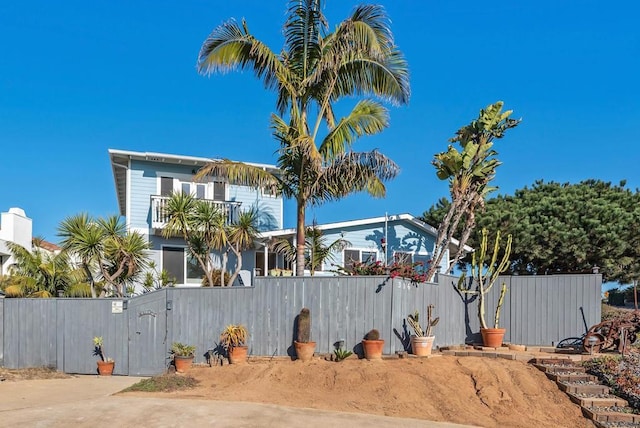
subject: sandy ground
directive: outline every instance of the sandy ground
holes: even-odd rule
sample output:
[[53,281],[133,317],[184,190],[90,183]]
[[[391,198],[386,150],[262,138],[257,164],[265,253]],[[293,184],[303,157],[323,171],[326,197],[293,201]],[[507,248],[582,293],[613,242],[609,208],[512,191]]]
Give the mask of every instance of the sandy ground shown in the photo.
[[209,400],[244,401],[347,412],[351,412],[449,422],[487,427],[565,427],[570,428],[595,426],[582,416],[579,406],[575,404],[537,369],[523,362],[489,358],[441,356],[427,359],[400,359],[372,362],[350,358],[340,363],[316,359],[308,363],[287,360],[255,361],[243,365],[205,366],[194,366],[188,374],[201,382],[196,388],[169,393],[126,393],[121,395]]

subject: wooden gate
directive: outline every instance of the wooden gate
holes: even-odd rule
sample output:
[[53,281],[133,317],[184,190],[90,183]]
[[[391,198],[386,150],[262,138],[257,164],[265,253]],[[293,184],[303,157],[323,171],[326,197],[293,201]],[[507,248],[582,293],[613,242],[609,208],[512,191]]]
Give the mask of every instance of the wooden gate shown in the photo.
[[162,291],[137,297],[128,301],[129,329],[129,375],[149,376],[158,374],[165,371],[170,360],[169,349],[167,342],[167,322],[166,292]]

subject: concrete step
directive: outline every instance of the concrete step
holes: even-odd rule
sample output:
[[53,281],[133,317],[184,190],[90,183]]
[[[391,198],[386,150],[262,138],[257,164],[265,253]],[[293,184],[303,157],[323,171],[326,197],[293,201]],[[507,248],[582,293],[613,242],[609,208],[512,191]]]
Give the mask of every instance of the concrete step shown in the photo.
[[534,368],[535,367],[542,371],[546,373],[557,373],[557,374],[569,372],[578,372],[585,373],[586,369],[582,366],[570,365],[562,364],[564,365],[556,365],[538,364],[534,364]]
[[628,402],[616,396],[612,395],[601,396],[595,395],[584,395],[580,394],[568,393],[569,398],[575,403],[580,405],[583,407],[628,407]]
[[609,408],[598,407],[594,408],[586,407],[582,407],[582,411],[584,416],[595,421],[606,423],[617,423],[636,424],[640,427],[640,415],[632,413],[633,408],[625,407],[615,407]]
[[572,382],[595,382],[599,379],[595,376],[584,373],[575,372],[555,373],[549,373],[545,373],[548,378],[554,381],[559,382],[571,383]]
[[535,364],[546,365],[566,365],[573,366],[575,365],[574,361],[570,358],[569,357],[557,358],[541,358],[537,357],[539,358],[535,358],[534,362]]
[[567,393],[584,394],[592,394],[596,395],[609,394],[610,392],[610,388],[604,385],[598,383],[566,382],[557,382],[559,389]]

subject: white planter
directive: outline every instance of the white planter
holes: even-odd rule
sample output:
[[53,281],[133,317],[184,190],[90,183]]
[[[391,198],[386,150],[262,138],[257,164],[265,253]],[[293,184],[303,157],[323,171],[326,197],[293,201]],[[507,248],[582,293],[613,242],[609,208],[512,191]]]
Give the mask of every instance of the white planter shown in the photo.
[[415,336],[411,336],[411,345],[412,353],[417,356],[426,356],[431,355],[433,343],[436,336],[421,337]]

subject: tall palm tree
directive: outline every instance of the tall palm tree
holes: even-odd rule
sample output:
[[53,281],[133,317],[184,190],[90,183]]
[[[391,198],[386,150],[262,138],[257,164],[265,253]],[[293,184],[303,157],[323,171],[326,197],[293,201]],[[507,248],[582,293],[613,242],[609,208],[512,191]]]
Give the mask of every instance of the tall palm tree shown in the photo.
[[[340,23],[333,32],[329,32],[320,0],[291,0],[287,21],[284,25],[285,47],[278,55],[249,32],[246,22],[229,21],[214,29],[201,47],[197,65],[198,71],[204,75],[238,69],[251,69],[267,88],[277,92],[276,114],[271,115],[273,134],[279,144],[278,174],[236,162],[224,160],[210,163],[199,171],[199,177],[210,175],[228,178],[232,182],[251,186],[276,188],[286,197],[295,199],[297,207],[296,240],[296,273],[301,276],[304,270],[305,216],[307,206],[340,199],[354,192],[365,191],[375,197],[383,197],[386,191],[384,182],[394,178],[400,170],[394,162],[376,150],[364,153],[351,151],[352,144],[361,136],[378,134],[389,125],[388,111],[380,102],[373,99],[360,99],[348,115],[338,120],[334,115],[334,104],[345,97],[368,96],[397,105],[407,103],[410,95],[407,63],[394,43],[387,16],[381,6],[357,5],[350,17]],[[326,124],[326,131],[320,134],[321,123]]]
[[58,234],[62,239],[62,248],[67,252],[78,257],[81,265],[85,271],[87,280],[90,284],[92,297],[97,297],[95,275],[99,274],[109,287],[102,289],[101,296],[104,296],[109,288],[113,294],[123,298],[126,285],[137,278],[148,265],[148,253],[149,245],[142,235],[136,232],[128,232],[118,216],[94,219],[85,212],[65,219],[58,228]]

